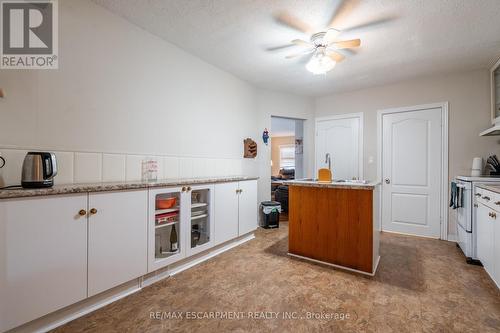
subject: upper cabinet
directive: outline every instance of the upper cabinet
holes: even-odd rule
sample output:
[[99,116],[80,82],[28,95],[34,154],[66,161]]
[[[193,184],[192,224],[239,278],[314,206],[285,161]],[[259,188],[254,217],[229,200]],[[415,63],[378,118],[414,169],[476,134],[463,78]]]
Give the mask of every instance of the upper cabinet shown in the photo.
[[500,123],[500,58],[491,70],[491,93],[492,115],[492,119],[493,123]]

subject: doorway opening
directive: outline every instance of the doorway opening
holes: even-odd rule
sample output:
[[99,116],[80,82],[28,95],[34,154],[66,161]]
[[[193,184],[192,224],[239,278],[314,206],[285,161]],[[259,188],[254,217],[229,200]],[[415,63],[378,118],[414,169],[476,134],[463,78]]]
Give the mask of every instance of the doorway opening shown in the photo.
[[303,156],[304,120],[291,118],[271,116],[270,142],[271,150],[271,160],[270,164],[271,170],[271,200],[280,202],[282,209],[281,220],[287,219],[288,207],[288,186],[283,182],[287,180],[304,178],[304,160]]

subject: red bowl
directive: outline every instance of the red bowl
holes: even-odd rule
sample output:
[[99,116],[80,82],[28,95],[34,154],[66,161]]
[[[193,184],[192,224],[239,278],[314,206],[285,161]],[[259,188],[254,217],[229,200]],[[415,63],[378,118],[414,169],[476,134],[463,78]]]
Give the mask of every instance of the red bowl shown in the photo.
[[157,198],[156,201],[156,209],[169,209],[173,207],[176,203],[176,198],[174,197],[170,197],[172,198]]

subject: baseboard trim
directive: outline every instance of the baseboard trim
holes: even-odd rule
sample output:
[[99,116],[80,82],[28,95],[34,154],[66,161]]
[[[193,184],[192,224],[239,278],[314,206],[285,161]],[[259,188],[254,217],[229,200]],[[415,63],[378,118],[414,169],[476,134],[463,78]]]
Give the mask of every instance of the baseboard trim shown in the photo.
[[418,235],[406,233],[391,231],[383,230],[380,232],[386,233],[402,235],[416,237],[420,238],[433,239],[441,240],[440,236],[436,237],[428,236]]
[[378,264],[380,257],[380,255],[378,258],[376,263],[375,270],[371,273],[366,272],[335,264],[319,260],[306,257],[290,253],[288,253],[289,256],[313,262],[330,266],[344,270],[370,276],[374,276],[376,273],[376,269],[378,268]]

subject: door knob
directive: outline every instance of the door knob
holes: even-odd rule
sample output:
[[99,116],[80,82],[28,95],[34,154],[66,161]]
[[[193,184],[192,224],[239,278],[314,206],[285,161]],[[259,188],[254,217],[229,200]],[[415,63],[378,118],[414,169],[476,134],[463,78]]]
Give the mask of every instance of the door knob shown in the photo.
[[391,182],[389,178],[386,178],[385,181],[386,184],[390,184],[390,182]]

